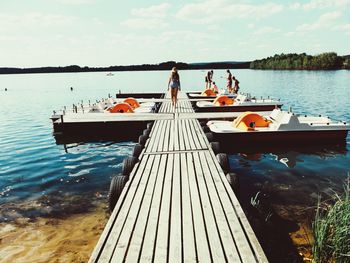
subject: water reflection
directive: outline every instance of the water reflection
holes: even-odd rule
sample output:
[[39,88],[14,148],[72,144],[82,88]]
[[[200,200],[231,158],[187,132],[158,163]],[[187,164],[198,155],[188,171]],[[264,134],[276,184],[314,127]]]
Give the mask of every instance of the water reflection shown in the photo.
[[308,159],[310,156],[314,156],[318,157],[322,159],[326,159],[339,156],[346,156],[347,153],[346,142],[335,144],[322,145],[317,145],[295,146],[287,145],[283,147],[277,146],[245,147],[244,150],[232,148],[230,149],[227,148],[225,149],[228,154],[237,154],[242,157],[240,163],[242,166],[249,167],[251,163],[245,161],[253,161],[258,162],[263,160],[268,155],[274,157],[274,159],[287,167],[292,168],[296,167],[300,163],[305,163],[304,159]]

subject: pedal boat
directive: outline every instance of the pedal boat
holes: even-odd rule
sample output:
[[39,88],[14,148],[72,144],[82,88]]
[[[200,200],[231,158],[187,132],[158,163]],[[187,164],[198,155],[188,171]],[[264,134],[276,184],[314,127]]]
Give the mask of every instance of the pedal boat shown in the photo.
[[274,109],[270,115],[265,117],[253,112],[244,112],[232,122],[228,121],[209,121],[207,125],[212,133],[214,140],[225,144],[230,143],[239,146],[249,146],[253,145],[256,147],[268,145],[281,146],[290,144],[299,145],[308,143],[327,144],[331,142],[339,141],[339,143],[344,142],[350,127],[348,123],[344,121],[333,121],[327,117],[320,116],[316,117],[301,115],[298,116],[291,112],[282,111],[279,109]]
[[202,92],[188,92],[187,95],[189,99],[214,99],[218,97],[223,95],[233,98],[237,97],[237,94],[231,94],[224,90],[220,91],[219,93],[215,93],[212,89],[206,89]]
[[250,94],[246,95],[240,94],[235,98],[230,98],[226,96],[221,96],[216,98],[213,102],[207,101],[197,101],[195,111],[198,112],[234,112],[255,111],[271,111],[276,108],[281,108],[282,104],[279,100],[267,99],[259,99],[251,98]]
[[130,97],[122,100],[116,100],[112,98],[103,101],[96,104],[92,105],[88,112],[91,113],[99,113],[97,112],[106,113],[150,113],[154,112],[156,107],[155,108],[156,104],[155,102],[148,102],[140,103],[134,98]]

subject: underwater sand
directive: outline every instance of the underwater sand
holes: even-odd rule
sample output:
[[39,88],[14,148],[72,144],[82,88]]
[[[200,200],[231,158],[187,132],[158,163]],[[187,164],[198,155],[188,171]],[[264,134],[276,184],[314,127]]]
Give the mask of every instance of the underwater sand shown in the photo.
[[72,214],[61,218],[53,217],[37,217],[33,218],[25,217],[17,217],[8,222],[4,221],[0,223],[0,262],[87,262],[109,217],[105,203],[101,202],[99,205],[85,213]]

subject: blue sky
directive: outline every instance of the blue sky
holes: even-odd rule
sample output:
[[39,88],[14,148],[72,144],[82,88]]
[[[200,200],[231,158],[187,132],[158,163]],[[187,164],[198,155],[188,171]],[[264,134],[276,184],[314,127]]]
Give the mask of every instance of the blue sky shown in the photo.
[[301,53],[316,54],[333,50],[340,55],[350,55],[350,0],[311,0],[281,1],[217,0],[159,1],[153,0],[125,1],[103,0],[12,0],[0,2],[0,67],[9,66],[21,67],[78,65],[83,66],[100,66],[157,63],[170,60],[186,62],[221,61],[243,61],[261,58],[279,53]]

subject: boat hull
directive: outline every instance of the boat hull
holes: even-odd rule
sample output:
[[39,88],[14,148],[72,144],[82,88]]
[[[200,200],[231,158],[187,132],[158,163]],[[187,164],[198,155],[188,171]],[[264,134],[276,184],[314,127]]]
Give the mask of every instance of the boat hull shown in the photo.
[[272,105],[246,105],[226,106],[216,106],[200,107],[196,107],[195,110],[197,112],[236,112],[255,111],[271,111],[277,107],[280,108],[282,107],[282,104],[278,104],[274,105],[270,104]]
[[347,130],[318,130],[316,131],[286,131],[264,132],[252,132],[230,133],[217,133],[213,132],[214,141],[220,142],[220,145],[226,146],[232,148],[256,147],[256,148],[269,146],[273,146],[278,147],[290,145],[297,146],[312,145],[330,145],[340,143],[344,143],[348,132]]
[[67,123],[53,122],[54,133],[53,134],[56,140],[56,144],[61,144],[84,141],[99,141],[103,140],[124,141],[135,141],[142,133],[144,129],[146,129],[148,121],[122,121],[118,122],[79,122],[75,123],[73,122]]

